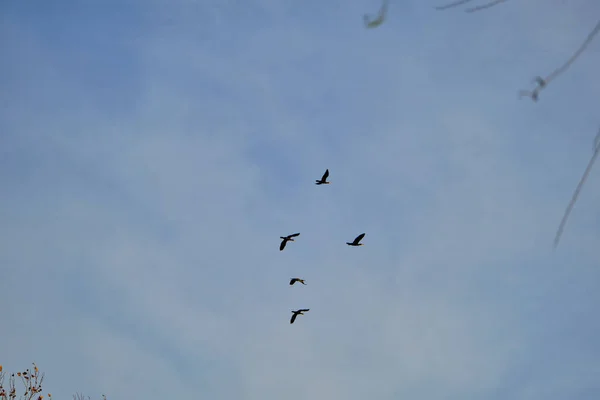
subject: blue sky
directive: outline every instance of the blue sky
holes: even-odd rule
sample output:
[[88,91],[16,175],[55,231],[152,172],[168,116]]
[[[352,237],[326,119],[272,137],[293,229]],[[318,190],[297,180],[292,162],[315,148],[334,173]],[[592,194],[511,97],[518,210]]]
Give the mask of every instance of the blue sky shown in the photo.
[[[3,311],[0,363],[10,370],[26,369],[33,360],[46,374],[45,388],[58,400],[78,391],[111,399],[187,398],[263,400],[290,399],[590,400],[600,398],[600,323],[597,317],[600,270],[600,171],[594,168],[568,223],[557,251],[552,250],[553,237],[567,203],[591,155],[593,139],[600,125],[600,38],[594,41],[574,65],[542,92],[538,104],[516,96],[536,75],[547,75],[571,55],[600,18],[597,0],[511,0],[481,13],[467,14],[458,8],[437,13],[435,1],[391,1],[387,22],[377,29],[364,30],[361,15],[378,11],[379,0],[341,1],[122,0],[110,1],[0,2],[0,102],[0,302]],[[302,235],[280,253],[279,236],[296,232]],[[350,248],[343,243],[366,231],[363,248]],[[288,323],[291,309],[310,308],[293,326]],[[313,185],[329,167],[331,186]],[[288,279],[296,276],[306,279],[307,286],[288,286]]]

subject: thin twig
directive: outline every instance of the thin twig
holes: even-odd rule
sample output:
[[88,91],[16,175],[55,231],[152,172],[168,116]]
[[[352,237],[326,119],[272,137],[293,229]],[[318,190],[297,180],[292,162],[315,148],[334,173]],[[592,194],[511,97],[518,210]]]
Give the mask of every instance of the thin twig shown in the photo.
[[600,152],[600,129],[595,139],[594,143],[595,145],[594,152],[591,158],[581,179],[578,184],[569,204],[566,209],[556,234],[554,242],[554,248],[556,248],[558,244],[563,231],[567,221],[569,215],[572,210],[580,192],[592,168],[597,156]]

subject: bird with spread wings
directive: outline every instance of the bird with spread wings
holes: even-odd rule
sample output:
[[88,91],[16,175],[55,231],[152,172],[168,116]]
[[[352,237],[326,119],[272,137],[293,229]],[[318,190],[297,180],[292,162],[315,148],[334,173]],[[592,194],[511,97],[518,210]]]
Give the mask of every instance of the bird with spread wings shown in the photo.
[[365,234],[366,233],[362,233],[355,238],[353,242],[346,242],[347,245],[352,246],[362,246],[363,244],[359,242],[364,238]]
[[280,251],[284,250],[288,241],[296,241],[292,238],[299,236],[301,234],[299,233],[294,233],[296,234],[292,234],[285,237],[279,237],[283,240],[282,241],[280,245]]
[[289,283],[289,285],[294,285],[294,283],[299,282],[304,285],[306,285],[305,281],[304,279],[296,278],[292,278]]
[[290,324],[293,324],[296,319],[298,315],[304,315],[304,312],[308,312],[310,310],[308,309],[298,309],[300,310],[292,311],[293,314],[290,320]]
[[329,171],[327,168],[321,179],[320,180],[316,180],[316,185],[329,184],[331,183],[327,181],[327,179],[329,176]]

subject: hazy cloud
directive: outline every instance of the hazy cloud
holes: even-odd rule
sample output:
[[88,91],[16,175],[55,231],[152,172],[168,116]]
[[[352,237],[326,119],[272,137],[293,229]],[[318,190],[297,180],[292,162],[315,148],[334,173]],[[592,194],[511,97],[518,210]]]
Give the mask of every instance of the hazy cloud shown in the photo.
[[[590,154],[590,144],[599,126],[597,68],[600,59],[596,42],[534,103],[516,100],[521,83],[559,64],[579,45],[600,14],[596,1],[516,2],[475,14],[436,12],[420,2],[392,2],[385,25],[365,31],[361,16],[380,2],[252,2],[128,1],[118,5],[5,3],[0,8],[0,42],[6,62],[0,65],[0,184],[0,302],[3,306],[1,360],[6,370],[25,368],[33,360],[47,374],[45,389],[59,399],[77,391],[110,398],[305,399],[594,399],[600,396],[597,303],[600,227],[600,174],[593,170],[557,249],[552,253],[552,236]],[[303,234],[280,253],[279,236],[295,232]],[[366,231],[363,248],[351,248],[343,243]],[[311,310],[290,326],[291,310],[306,307]],[[327,167],[332,185],[313,185]],[[287,285],[293,275],[306,279],[307,286]]]

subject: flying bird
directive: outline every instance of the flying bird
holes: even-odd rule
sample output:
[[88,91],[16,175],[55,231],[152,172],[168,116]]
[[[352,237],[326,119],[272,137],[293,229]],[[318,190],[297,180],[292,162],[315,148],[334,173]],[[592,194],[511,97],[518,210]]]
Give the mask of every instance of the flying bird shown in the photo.
[[310,310],[308,309],[299,309],[301,310],[293,311],[292,312],[293,314],[290,321],[290,324],[293,324],[296,319],[297,316],[300,315],[304,315],[304,312],[308,312]]
[[285,237],[279,237],[283,240],[282,241],[280,245],[280,251],[284,250],[285,247],[288,241],[296,241],[292,238],[299,236],[301,234],[299,233],[294,233],[296,234],[292,234]]
[[364,244],[360,243],[359,243],[363,238],[365,235],[365,233],[362,233],[356,237],[352,243],[348,242],[346,242],[347,245],[352,246],[361,246]]
[[327,169],[320,180],[316,180],[316,185],[326,184],[330,184],[330,182],[327,182],[327,179],[329,175],[329,170]]
[[377,27],[381,25],[385,20],[389,3],[389,0],[384,0],[378,14],[374,19],[367,14],[364,15],[363,18],[365,26],[368,29]]
[[299,282],[303,284],[303,285],[307,285],[305,284],[305,280],[298,278],[292,278],[290,281],[289,285],[294,285],[294,283]]

